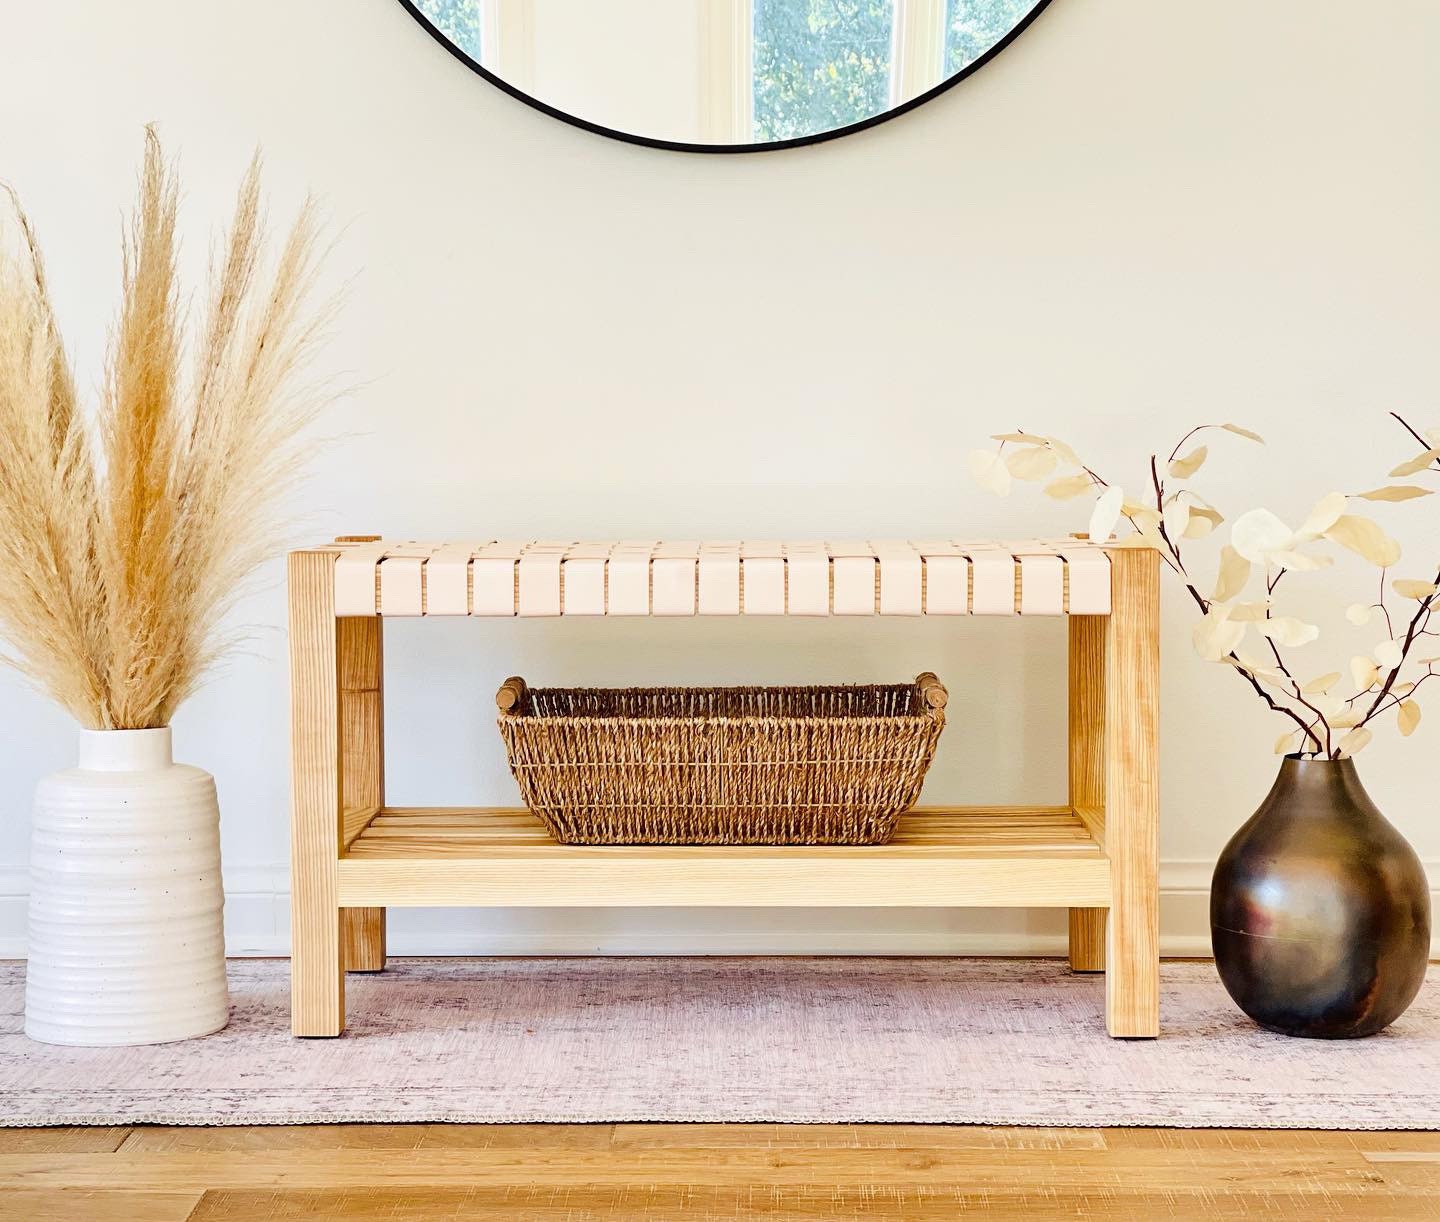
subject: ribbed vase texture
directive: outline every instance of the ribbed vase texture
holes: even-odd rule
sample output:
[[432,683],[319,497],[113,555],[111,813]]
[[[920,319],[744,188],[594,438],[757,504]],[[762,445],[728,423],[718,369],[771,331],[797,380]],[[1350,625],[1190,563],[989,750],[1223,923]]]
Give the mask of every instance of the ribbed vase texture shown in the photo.
[[213,778],[201,769],[172,763],[169,728],[137,731],[81,731],[80,766],[45,777],[37,788],[32,836],[25,1030],[32,1039],[54,1044],[104,1046],[168,1042],[212,1033],[227,1024],[229,1004],[225,973],[218,806]]

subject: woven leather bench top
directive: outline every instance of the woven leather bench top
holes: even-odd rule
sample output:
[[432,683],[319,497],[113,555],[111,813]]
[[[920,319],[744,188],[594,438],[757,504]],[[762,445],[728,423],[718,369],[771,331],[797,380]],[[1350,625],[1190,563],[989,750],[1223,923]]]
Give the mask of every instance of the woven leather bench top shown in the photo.
[[1107,615],[1111,606],[1110,560],[1104,547],[1080,539],[970,542],[957,540],[789,541],[570,541],[566,540],[423,542],[346,537],[315,550],[334,551],[336,616],[481,616],[904,615]]

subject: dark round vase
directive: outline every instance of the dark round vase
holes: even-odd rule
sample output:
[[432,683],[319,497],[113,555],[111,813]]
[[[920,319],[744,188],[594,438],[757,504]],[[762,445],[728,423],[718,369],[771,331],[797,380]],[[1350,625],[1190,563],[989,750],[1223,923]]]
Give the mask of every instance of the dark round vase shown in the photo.
[[1353,760],[1311,760],[1286,756],[1272,790],[1253,817],[1236,833],[1219,858],[1211,890],[1212,947],[1221,979],[1236,1004],[1260,1025],[1292,1036],[1346,1038],[1375,1034],[1401,1015],[1417,995],[1425,974],[1430,942],[1430,904],[1427,878],[1415,851],[1374,805],[1359,781]]

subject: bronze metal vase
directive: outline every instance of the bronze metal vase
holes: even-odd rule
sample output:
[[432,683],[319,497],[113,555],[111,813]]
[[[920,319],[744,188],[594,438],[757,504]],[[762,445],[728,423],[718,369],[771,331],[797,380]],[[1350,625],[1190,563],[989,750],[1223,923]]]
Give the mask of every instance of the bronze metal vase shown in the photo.
[[1218,862],[1211,890],[1212,944],[1221,979],[1236,1004],[1261,1026],[1290,1035],[1319,1038],[1361,1037],[1380,1031],[1400,1016],[1414,999],[1424,979],[1430,943],[1430,901],[1427,878],[1415,851],[1374,805],[1360,783],[1353,760],[1313,760],[1287,756],[1268,798],[1226,846]]

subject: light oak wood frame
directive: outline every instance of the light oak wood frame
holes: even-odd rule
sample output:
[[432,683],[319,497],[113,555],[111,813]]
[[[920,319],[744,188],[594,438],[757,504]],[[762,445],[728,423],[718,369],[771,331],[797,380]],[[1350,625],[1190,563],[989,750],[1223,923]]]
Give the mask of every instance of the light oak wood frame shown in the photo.
[[1112,552],[1112,610],[1110,615],[1069,617],[1069,794],[1071,806],[1109,858],[1112,872],[1112,902],[1107,909],[1071,907],[1069,918],[1069,957],[1073,970],[1107,972],[1106,1010],[1108,1031],[1116,1037],[1152,1037],[1158,1035],[1158,842],[1159,556],[1151,550],[1116,550]]
[[382,622],[379,616],[336,618],[333,549],[293,552],[289,559],[293,796],[292,829],[292,1029],[297,1036],[338,1036],[344,1028],[344,971],[383,969],[385,906],[703,905],[1060,906],[1070,910],[1071,965],[1081,971],[1106,971],[1106,1026],[1112,1037],[1152,1037],[1158,1034],[1158,556],[1151,551],[1111,550],[1112,614],[1069,617],[1069,805],[917,812],[891,845],[869,848],[571,848],[551,843],[524,811],[387,808],[383,791]]

